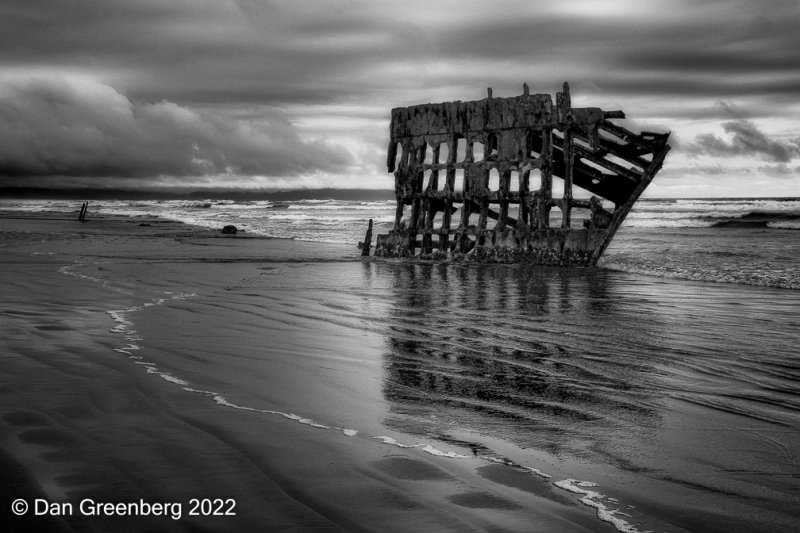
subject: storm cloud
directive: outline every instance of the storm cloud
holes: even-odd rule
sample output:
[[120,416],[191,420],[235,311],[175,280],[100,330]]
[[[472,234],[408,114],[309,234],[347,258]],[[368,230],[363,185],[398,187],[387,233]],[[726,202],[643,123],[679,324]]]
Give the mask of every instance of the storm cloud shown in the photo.
[[767,9],[743,0],[644,2],[634,0],[465,2],[461,1],[422,2],[354,1],[325,2],[266,0],[183,0],[178,2],[85,0],[4,1],[0,38],[0,57],[6,66],[63,67],[100,74],[103,81],[139,99],[202,102],[316,103],[379,98],[379,90],[396,99],[395,91],[438,92],[441,87],[470,87],[489,80],[499,87],[518,88],[524,80],[549,90],[562,82],[587,83],[624,95],[646,90],[656,95],[738,94],[797,95],[796,57],[800,49],[797,2],[774,0]]
[[718,156],[736,155],[751,156],[756,156],[768,161],[779,163],[787,163],[800,154],[800,137],[787,142],[771,139],[752,122],[745,120],[737,120],[722,124],[724,131],[731,136],[730,140],[723,139],[713,134],[702,134],[697,136],[695,145],[690,148],[690,152]]
[[5,0],[0,8],[0,141],[0,163],[3,183],[23,184],[32,176],[175,178],[212,175],[263,176],[313,183],[310,176],[327,175],[327,184],[393,186],[384,164],[390,108],[418,103],[483,98],[489,86],[498,97],[521,94],[523,81],[535,92],[554,94],[565,80],[571,83],[574,104],[624,110],[630,118],[685,141],[671,152],[664,170],[687,168],[686,159],[702,158],[695,169],[723,167],[731,154],[749,155],[771,163],[787,163],[796,156],[795,132],[800,131],[800,85],[796,59],[800,54],[800,6],[796,0],[773,0],[766,6],[745,0],[569,0],[427,1],[335,0],[324,3],[300,0]]
[[40,76],[24,79],[0,79],[0,95],[4,96],[0,110],[0,176],[69,176],[106,177],[201,176],[235,174],[274,176],[289,176],[318,171],[341,172],[353,163],[351,154],[345,148],[321,141],[308,141],[301,138],[281,112],[263,110],[251,117],[230,116],[225,113],[193,110],[167,101],[152,103],[135,103],[111,87],[86,79],[50,76]]

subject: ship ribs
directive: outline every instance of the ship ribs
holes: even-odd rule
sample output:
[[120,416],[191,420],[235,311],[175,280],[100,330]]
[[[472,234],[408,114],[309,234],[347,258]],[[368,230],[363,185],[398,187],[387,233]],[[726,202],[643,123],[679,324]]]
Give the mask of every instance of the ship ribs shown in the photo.
[[393,228],[386,234],[378,235],[374,255],[385,257],[444,259],[472,259],[477,261],[587,266],[595,265],[632,207],[659,170],[669,149],[667,133],[633,132],[611,121],[625,118],[623,111],[573,107],[567,82],[553,100],[549,94],[530,94],[526,83],[522,95],[508,98],[493,98],[490,88],[486,100],[419,105],[392,109],[387,167],[394,174],[397,205]]

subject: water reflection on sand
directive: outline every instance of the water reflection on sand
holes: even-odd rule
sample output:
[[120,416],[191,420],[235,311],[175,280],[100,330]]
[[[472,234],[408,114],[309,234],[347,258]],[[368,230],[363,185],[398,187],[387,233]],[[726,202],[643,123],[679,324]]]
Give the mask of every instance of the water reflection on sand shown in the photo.
[[[617,438],[622,430],[628,435],[632,426],[644,433],[659,423],[652,383],[655,371],[652,362],[629,349],[638,339],[648,337],[660,322],[651,310],[644,309],[635,316],[610,295],[608,273],[598,270],[527,269],[416,264],[390,267],[396,297],[386,341],[384,394],[393,409],[388,424],[405,431],[445,435],[456,426],[482,431],[527,446],[533,446],[554,453],[586,454],[585,442]],[[633,317],[638,325],[635,331],[619,332]]]
[[469,435],[477,441],[507,441],[521,448],[546,452],[556,457],[618,469],[625,483],[636,484],[655,501],[660,490],[674,499],[661,511],[665,516],[685,508],[691,526],[713,507],[714,520],[738,521],[737,515],[749,516],[732,529],[758,527],[764,523],[787,524],[799,518],[793,510],[800,484],[800,365],[794,352],[800,343],[800,296],[794,291],[667,281],[595,269],[517,268],[507,266],[379,263],[366,266],[370,276],[382,278],[394,288],[385,333],[383,394],[390,409],[384,424],[398,431],[448,440]]

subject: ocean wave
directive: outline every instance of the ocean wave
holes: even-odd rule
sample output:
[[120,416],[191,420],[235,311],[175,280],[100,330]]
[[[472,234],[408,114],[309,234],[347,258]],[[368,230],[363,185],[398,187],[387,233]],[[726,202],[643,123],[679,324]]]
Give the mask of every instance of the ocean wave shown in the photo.
[[761,227],[768,228],[768,221],[764,220],[754,220],[732,219],[727,219],[712,223],[709,227],[724,228],[744,228],[748,227],[752,228]]
[[[631,258],[609,257],[602,258],[599,264],[604,268],[636,274],[672,279],[683,279],[693,281],[716,283],[729,283],[785,289],[800,290],[800,273],[777,270],[772,270],[766,267],[760,269],[747,265],[748,259],[742,257],[738,254],[732,253],[728,257],[736,259],[731,268],[721,269],[711,265],[670,262],[655,263]],[[717,258],[727,257],[723,254],[719,254]]]
[[[772,211],[760,209],[754,209],[752,205],[748,204],[746,209],[700,210],[693,209],[664,211],[660,210],[637,209],[632,211],[625,221],[625,227],[677,228],[741,226],[758,227],[779,227],[767,223],[772,222],[782,223],[787,222],[800,221],[800,210],[790,209]],[[794,225],[790,225],[789,229],[794,229]]]
[[756,218],[763,219],[777,219],[800,220],[800,211],[796,212],[792,211],[764,211],[758,210],[745,213],[740,217],[744,219]]
[[[741,205],[752,205],[763,206],[767,208],[779,209],[795,207],[800,207],[800,199],[789,197],[784,198],[745,198],[711,199],[677,199],[675,205],[680,206],[714,206],[719,207]],[[643,203],[660,202],[657,200],[642,200]]]
[[796,220],[782,221],[776,221],[769,222],[765,225],[770,228],[781,229],[800,230],[800,219]]
[[771,227],[776,228],[781,227],[791,229],[795,229],[800,227],[800,213],[769,212],[759,211],[752,211],[737,217],[716,221],[711,225],[715,227]]
[[662,213],[672,217],[691,216],[723,217],[728,216],[733,217],[745,215],[752,212],[769,213],[800,214],[800,200],[794,198],[790,199],[735,199],[729,200],[678,200],[673,203],[668,203],[658,200],[650,200],[644,199],[638,202],[632,211],[631,216],[638,214],[645,215],[651,213]]
[[36,213],[43,212],[77,212],[80,208],[80,204],[76,202],[54,201],[20,200],[0,200],[0,209],[9,211],[28,212],[32,212]]
[[714,223],[710,221],[699,219],[668,219],[662,218],[640,219],[629,219],[623,223],[623,227],[646,228],[696,228],[711,227]]
[[290,204],[288,208],[291,210],[316,211],[383,211],[388,209],[391,210],[395,205],[395,201],[390,202],[372,203],[346,204],[345,203],[339,204],[306,205],[304,204]]
[[[90,202],[90,213],[135,217],[154,216],[215,230],[231,224],[257,235],[314,242],[349,244],[362,240],[367,222],[371,218],[381,233],[388,231],[395,219],[395,200],[355,201],[328,199],[311,199],[276,202],[268,200],[184,199],[180,200],[99,200]],[[800,198],[775,198],[770,199],[692,199],[658,200],[644,199],[638,202],[625,221],[623,228],[658,229],[707,228],[762,228],[766,230],[800,230]],[[51,211],[69,213],[77,212],[80,203],[72,200],[0,200],[0,209],[34,212]],[[518,216],[512,208],[510,215]],[[554,224],[561,219],[553,217]],[[573,218],[580,219],[576,211]]]

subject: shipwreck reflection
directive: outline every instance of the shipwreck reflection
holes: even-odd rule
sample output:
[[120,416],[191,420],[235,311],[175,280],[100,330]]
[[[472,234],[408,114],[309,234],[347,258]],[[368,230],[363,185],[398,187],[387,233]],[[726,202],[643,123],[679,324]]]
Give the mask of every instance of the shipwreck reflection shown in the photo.
[[585,454],[597,443],[623,442],[632,430],[640,434],[657,425],[656,396],[652,385],[656,371],[645,355],[656,320],[649,315],[646,307],[620,299],[607,272],[597,269],[519,268],[486,265],[408,264],[384,264],[376,267],[394,286],[386,335],[383,394],[391,409],[385,425],[400,431],[443,438],[477,434],[509,440],[521,446],[533,446],[554,453]]

